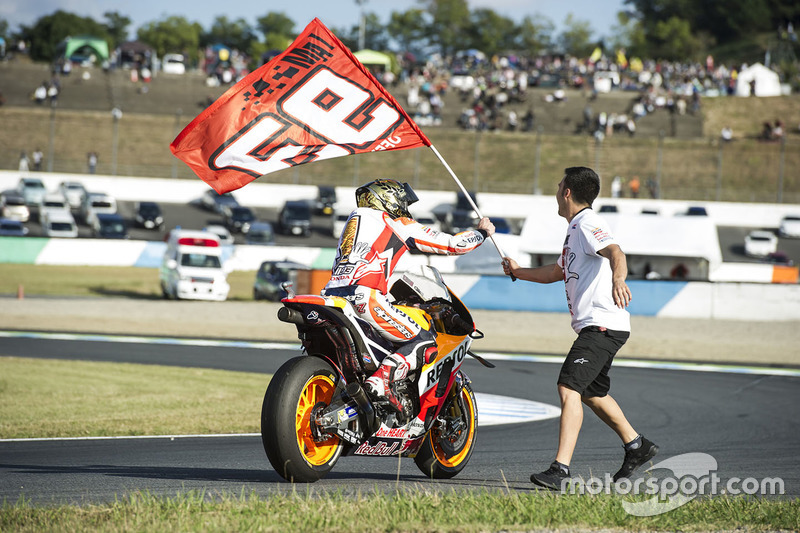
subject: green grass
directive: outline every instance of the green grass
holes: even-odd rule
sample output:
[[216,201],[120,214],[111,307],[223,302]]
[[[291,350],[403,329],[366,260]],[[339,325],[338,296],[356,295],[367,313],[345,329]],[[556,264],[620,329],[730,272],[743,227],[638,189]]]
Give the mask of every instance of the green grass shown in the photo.
[[260,432],[260,402],[269,381],[269,375],[207,369],[97,362],[1,357],[0,366],[0,438],[61,437],[186,434],[245,433]]
[[[147,299],[161,299],[161,293],[157,269],[128,267],[31,265],[0,263],[0,294],[13,295],[22,287],[25,295],[50,296],[117,296]],[[228,300],[252,300],[252,287],[256,271],[234,271],[228,275],[227,279],[231,287]]]
[[738,530],[744,527],[748,531],[796,530],[800,511],[800,500],[784,501],[722,497],[713,499],[695,500],[669,513],[653,517],[639,518],[625,514],[617,496],[558,496],[537,491],[487,491],[477,490],[452,492],[420,488],[387,494],[365,491],[353,495],[326,493],[303,488],[288,494],[277,494],[266,497],[255,495],[216,495],[194,492],[168,497],[137,493],[109,504],[74,506],[36,507],[23,502],[15,505],[5,504],[0,510],[0,530],[25,532],[60,531],[124,532],[131,531],[190,531],[371,532],[416,531],[457,532],[554,530],[561,528],[612,531],[689,531]]

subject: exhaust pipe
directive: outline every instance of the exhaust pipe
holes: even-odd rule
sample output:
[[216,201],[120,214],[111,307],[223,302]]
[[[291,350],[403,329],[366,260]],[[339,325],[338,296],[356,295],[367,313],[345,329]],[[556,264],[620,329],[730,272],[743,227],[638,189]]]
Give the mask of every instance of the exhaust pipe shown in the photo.
[[285,307],[282,307],[278,310],[277,315],[278,319],[284,322],[297,324],[299,325],[304,324],[304,317],[299,311]]
[[364,429],[365,440],[373,435],[378,430],[378,421],[371,403],[368,398],[363,388],[356,382],[351,382],[346,385],[345,393],[355,401],[359,409],[359,420]]

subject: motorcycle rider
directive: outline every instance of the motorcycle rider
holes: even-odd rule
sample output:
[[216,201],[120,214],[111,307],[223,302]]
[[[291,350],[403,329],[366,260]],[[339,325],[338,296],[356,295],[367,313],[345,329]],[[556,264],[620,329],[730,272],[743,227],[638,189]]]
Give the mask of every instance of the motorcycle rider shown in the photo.
[[[340,237],[330,280],[322,291],[323,296],[342,296],[352,303],[359,316],[373,326],[381,336],[395,345],[396,351],[385,358],[376,372],[366,380],[367,392],[375,399],[384,397],[399,414],[405,413],[403,402],[394,394],[392,383],[404,379],[410,372],[435,359],[438,353],[434,333],[424,329],[405,313],[393,305],[387,297],[389,279],[402,256],[411,249],[430,254],[464,254],[475,249],[494,233],[495,227],[487,217],[481,219],[476,229],[462,232],[455,235],[437,231],[414,220],[408,210],[408,206],[419,200],[410,185],[391,179],[376,179],[356,189],[357,207],[351,214]],[[423,405],[420,413],[409,426],[408,438],[413,438],[424,433],[428,407]]]

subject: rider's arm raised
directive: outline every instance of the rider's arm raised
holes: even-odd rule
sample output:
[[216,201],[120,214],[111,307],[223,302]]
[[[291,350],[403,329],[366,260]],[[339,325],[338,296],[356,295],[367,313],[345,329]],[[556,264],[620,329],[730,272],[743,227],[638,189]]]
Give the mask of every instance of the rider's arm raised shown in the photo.
[[424,253],[448,255],[459,255],[467,253],[481,245],[490,233],[485,229],[468,230],[454,235],[434,230],[410,218],[399,218],[392,220],[393,227],[398,234],[402,236],[407,245],[411,248],[415,248]]

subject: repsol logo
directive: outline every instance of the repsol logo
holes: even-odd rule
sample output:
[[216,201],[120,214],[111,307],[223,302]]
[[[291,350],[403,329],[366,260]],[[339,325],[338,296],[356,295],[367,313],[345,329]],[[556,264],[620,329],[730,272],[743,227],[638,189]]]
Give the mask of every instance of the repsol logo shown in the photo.
[[438,381],[445,366],[449,364],[451,369],[459,366],[466,356],[468,349],[466,343],[464,343],[437,363],[427,374],[426,390],[434,385]]

